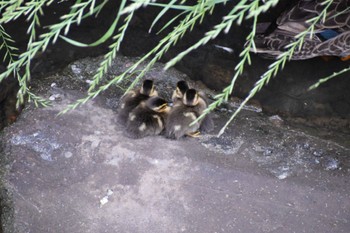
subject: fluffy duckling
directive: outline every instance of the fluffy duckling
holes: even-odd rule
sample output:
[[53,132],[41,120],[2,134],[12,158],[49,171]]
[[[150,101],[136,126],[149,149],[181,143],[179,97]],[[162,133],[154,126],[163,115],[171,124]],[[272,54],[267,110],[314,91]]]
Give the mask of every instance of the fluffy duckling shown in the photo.
[[122,98],[118,109],[118,119],[120,123],[124,124],[127,122],[128,118],[130,112],[135,108],[142,102],[146,100],[152,96],[157,96],[158,94],[156,90],[155,89],[153,81],[151,80],[145,79],[147,80],[144,80],[142,85],[140,89],[126,93]]
[[201,97],[195,89],[188,89],[185,94],[183,98],[182,102],[176,103],[170,112],[166,122],[166,136],[172,138],[178,139],[186,135],[188,136],[195,137],[199,136],[200,133],[199,130],[202,122],[200,121],[190,126],[190,124],[200,116],[207,107],[205,100]]
[[127,128],[126,126],[128,136],[134,138],[140,138],[148,136],[157,135],[161,133],[164,129],[165,124],[165,120],[170,110],[167,101],[157,96],[152,97],[138,105],[135,109],[131,111],[128,117],[127,124]]
[[[182,80],[177,83],[177,86],[173,93],[172,97],[172,101],[174,105],[175,105],[180,102],[181,103],[185,94],[185,93],[189,88],[189,86],[187,82],[183,80]],[[214,127],[214,123],[210,114],[207,114],[203,119],[201,123],[200,130],[200,131],[204,132],[208,132],[212,131]],[[198,94],[205,103],[207,107],[208,103],[206,96],[205,98],[205,93],[204,93],[200,91]]]
[[[212,118],[212,114],[210,113],[209,113],[202,119],[200,127],[200,131],[203,132],[207,133],[212,131],[214,128],[214,123]],[[206,109],[208,105],[208,101],[206,97],[205,98],[205,93],[201,92],[198,93],[200,97],[205,103],[205,107]]]
[[177,85],[172,95],[172,100],[173,104],[175,104],[179,102],[182,102],[183,97],[185,93],[189,88],[189,86],[187,82],[183,80],[178,82],[177,81]]

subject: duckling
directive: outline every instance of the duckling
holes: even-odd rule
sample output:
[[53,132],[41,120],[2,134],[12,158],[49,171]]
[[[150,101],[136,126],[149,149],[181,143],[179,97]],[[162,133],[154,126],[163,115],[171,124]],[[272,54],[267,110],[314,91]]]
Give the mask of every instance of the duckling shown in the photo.
[[128,136],[134,138],[140,138],[148,136],[157,135],[161,133],[164,129],[165,125],[165,120],[170,110],[167,101],[157,96],[154,96],[145,101],[140,103],[135,109],[131,111],[128,117],[127,124],[127,128],[126,126]]
[[135,108],[142,102],[146,100],[152,96],[157,96],[158,94],[156,90],[155,89],[153,81],[151,80],[145,79],[147,80],[144,80],[142,85],[140,89],[126,93],[122,98],[118,109],[118,119],[120,123],[125,124],[127,121],[130,112]]
[[187,82],[183,80],[177,82],[177,86],[172,95],[172,100],[173,104],[175,104],[179,102],[179,101],[182,102],[183,97],[185,93],[189,88],[189,86]]
[[[189,86],[187,82],[183,80],[182,80],[177,83],[177,86],[173,93],[172,98],[173,104],[177,104],[179,102],[181,103],[183,99],[185,93],[189,88]],[[203,119],[200,127],[200,131],[205,132],[210,132],[212,131],[214,127],[214,123],[210,114],[207,114]],[[205,98],[205,93],[204,93],[200,91],[198,94],[204,101],[206,105],[208,105],[208,101],[206,97]]]
[[198,137],[200,133],[199,130],[202,122],[200,121],[190,126],[190,124],[200,116],[207,107],[207,105],[203,98],[201,97],[195,89],[188,89],[185,93],[182,102],[176,103],[170,112],[167,118],[166,123],[166,137],[178,139],[186,135],[193,137]]
[[[214,128],[214,123],[212,118],[212,114],[210,113],[208,113],[202,120],[200,125],[200,129],[198,129],[202,132],[208,133],[212,131]],[[208,100],[204,92],[199,92],[198,94],[200,97],[205,103],[205,108],[207,108],[208,104]]]

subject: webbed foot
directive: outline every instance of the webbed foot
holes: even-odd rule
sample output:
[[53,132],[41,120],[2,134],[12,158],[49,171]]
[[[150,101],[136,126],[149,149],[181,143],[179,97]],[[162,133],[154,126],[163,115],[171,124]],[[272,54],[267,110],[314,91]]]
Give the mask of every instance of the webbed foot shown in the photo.
[[201,136],[200,133],[200,131],[196,131],[194,132],[188,133],[185,135],[195,138],[197,138]]

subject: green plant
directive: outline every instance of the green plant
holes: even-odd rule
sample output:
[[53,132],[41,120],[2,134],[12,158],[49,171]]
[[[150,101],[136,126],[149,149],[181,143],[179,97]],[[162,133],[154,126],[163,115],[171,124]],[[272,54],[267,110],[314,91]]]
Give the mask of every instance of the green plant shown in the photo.
[[[28,84],[31,77],[30,65],[32,60],[38,52],[46,50],[47,46],[60,38],[76,46],[84,47],[100,45],[110,39],[109,51],[105,55],[98,68],[85,98],[81,99],[70,105],[61,113],[74,109],[80,105],[95,97],[112,85],[117,84],[126,79],[134,79],[127,90],[131,89],[152,67],[159,59],[187,33],[192,30],[194,26],[201,23],[206,16],[211,14],[217,4],[225,4],[228,0],[199,0],[192,5],[186,5],[186,1],[171,0],[166,4],[159,3],[149,0],[135,0],[127,6],[127,0],[122,0],[113,22],[105,34],[94,43],[86,44],[71,39],[67,36],[73,23],[79,25],[81,21],[89,17],[97,17],[108,1],[85,0],[87,1],[76,0],[72,5],[69,12],[61,16],[57,23],[47,26],[41,26],[40,18],[44,12],[44,8],[53,4],[54,0],[36,0],[22,1],[11,0],[0,2],[0,10],[2,14],[0,20],[2,26],[21,17],[25,17],[29,23],[28,32],[29,36],[27,50],[18,55],[18,51],[10,35],[6,33],[4,27],[0,26],[1,49],[5,51],[4,60],[8,65],[6,71],[0,74],[0,82],[11,75],[18,79],[20,87],[18,94],[18,105],[23,103],[25,95],[37,105],[45,105],[49,103],[31,92]],[[119,49],[135,11],[141,7],[156,6],[161,8],[160,12],[155,18],[150,26],[150,31],[169,10],[175,10],[178,14],[162,27],[161,31],[177,23],[169,33],[154,48],[121,74],[102,84],[101,80],[108,70]],[[239,57],[239,61],[235,67],[235,72],[232,78],[231,84],[215,97],[215,101],[211,104],[201,117],[214,109],[229,98],[234,89],[236,80],[241,76],[246,65],[251,65],[250,50],[255,49],[254,38],[259,15],[277,4],[279,0],[239,0],[229,13],[223,17],[222,21],[205,34],[202,39],[184,51],[180,53],[166,64],[166,69],[174,65],[190,52],[207,43],[219,35],[228,31],[234,23],[240,25],[245,19],[252,23],[252,30],[246,38],[247,42]],[[229,124],[248,101],[282,69],[296,50],[300,49],[306,36],[312,35],[316,23],[327,18],[327,10],[333,0],[325,0],[323,12],[318,16],[308,20],[310,26],[296,37],[297,39],[289,45],[287,50],[275,60],[257,82],[241,105],[234,113],[219,133],[220,136]],[[350,67],[321,80],[310,88],[314,88],[323,82],[340,74],[349,71]],[[137,68],[144,62],[148,63],[140,72]],[[38,35],[38,28],[43,29],[43,33]],[[121,26],[117,28],[118,22]]]

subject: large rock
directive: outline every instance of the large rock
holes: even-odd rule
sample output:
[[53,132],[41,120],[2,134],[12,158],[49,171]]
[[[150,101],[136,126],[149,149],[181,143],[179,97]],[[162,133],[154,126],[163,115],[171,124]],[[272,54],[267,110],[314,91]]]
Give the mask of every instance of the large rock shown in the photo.
[[[146,233],[187,232],[349,232],[350,227],[349,146],[349,135],[341,135],[343,140],[339,140],[330,132],[325,135],[329,140],[317,136],[318,132],[305,132],[289,126],[277,116],[269,118],[249,107],[242,112],[222,137],[217,138],[216,134],[235,108],[235,103],[230,103],[214,112],[215,132],[197,139],[170,140],[160,136],[134,140],[124,136],[124,127],[116,123],[116,107],[122,91],[115,87],[81,107],[62,116],[56,116],[68,104],[82,97],[87,86],[86,81],[91,79],[101,58],[79,60],[58,74],[35,81],[33,88],[43,95],[53,100],[52,107],[38,108],[28,105],[16,123],[6,128],[1,135],[1,171],[2,221],[4,232],[28,232],[45,233],[72,232],[76,233],[117,232]],[[187,77],[175,70],[163,71],[163,64],[158,64],[146,76],[155,79],[161,94],[168,99],[177,81]],[[118,56],[105,79],[109,79],[132,64],[134,60]],[[192,83],[196,87],[202,86]]]

